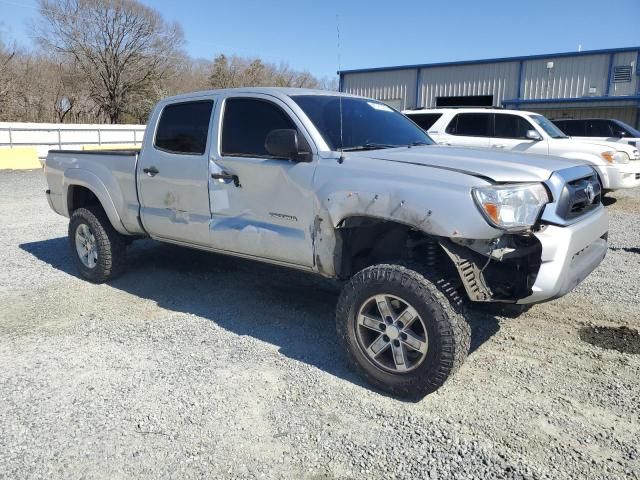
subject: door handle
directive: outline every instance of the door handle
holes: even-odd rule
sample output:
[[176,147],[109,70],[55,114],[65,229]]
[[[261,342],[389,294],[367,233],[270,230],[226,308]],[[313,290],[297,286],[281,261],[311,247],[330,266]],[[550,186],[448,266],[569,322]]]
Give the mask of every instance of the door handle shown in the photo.
[[147,167],[143,168],[143,172],[149,176],[152,177],[158,174],[159,172],[159,170],[154,166],[149,166],[151,167]]
[[223,180],[226,184],[228,181],[232,181],[236,187],[241,187],[241,185],[239,181],[239,177],[237,175],[231,174],[225,171],[220,172],[222,173],[217,173],[211,174],[211,178],[217,180]]
[[505,148],[505,145],[503,144],[494,144],[493,147],[496,148]]
[[451,144],[450,142],[444,141],[440,141],[436,143],[439,145],[446,145],[450,146]]

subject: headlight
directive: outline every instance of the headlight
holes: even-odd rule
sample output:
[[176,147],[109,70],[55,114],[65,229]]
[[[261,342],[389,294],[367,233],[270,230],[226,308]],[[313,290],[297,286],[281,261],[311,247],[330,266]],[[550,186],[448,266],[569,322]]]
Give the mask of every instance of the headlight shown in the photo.
[[612,163],[628,163],[630,159],[629,155],[624,152],[618,151],[607,151],[602,153],[601,154],[602,158],[606,160],[607,162]]
[[504,230],[521,230],[531,227],[537,220],[541,210],[550,200],[546,189],[542,183],[524,183],[472,188],[472,195],[480,210],[491,225]]

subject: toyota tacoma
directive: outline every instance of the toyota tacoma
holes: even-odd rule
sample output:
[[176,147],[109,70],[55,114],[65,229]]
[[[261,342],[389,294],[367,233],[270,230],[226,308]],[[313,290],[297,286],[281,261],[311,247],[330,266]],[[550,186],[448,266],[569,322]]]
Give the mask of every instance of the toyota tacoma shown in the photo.
[[343,285],[336,312],[337,330],[350,364],[373,385],[399,396],[420,397],[440,387],[463,362],[471,346],[466,303],[529,305],[564,296],[598,266],[607,251],[608,218],[601,202],[601,185],[593,167],[551,157],[435,145],[425,132],[400,113],[379,101],[334,92],[278,88],[245,88],[193,93],[162,100],[151,114],[141,150],[105,151],[51,151],[46,159],[47,197],[53,211],[70,218],[68,236],[79,275],[91,282],[103,283],[123,271],[127,246],[132,239],[147,237],[164,242],[291,267],[338,280]]

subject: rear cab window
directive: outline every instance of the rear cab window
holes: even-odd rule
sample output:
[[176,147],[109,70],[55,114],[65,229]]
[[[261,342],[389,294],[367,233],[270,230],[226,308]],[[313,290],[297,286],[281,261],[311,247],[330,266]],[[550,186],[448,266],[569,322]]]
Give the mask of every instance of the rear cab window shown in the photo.
[[213,100],[203,100],[171,104],[164,107],[159,120],[154,142],[155,148],[172,154],[203,155],[206,150],[209,128],[213,106]]
[[491,113],[458,113],[454,117],[447,127],[445,132],[452,135],[465,136],[489,137],[491,134]]

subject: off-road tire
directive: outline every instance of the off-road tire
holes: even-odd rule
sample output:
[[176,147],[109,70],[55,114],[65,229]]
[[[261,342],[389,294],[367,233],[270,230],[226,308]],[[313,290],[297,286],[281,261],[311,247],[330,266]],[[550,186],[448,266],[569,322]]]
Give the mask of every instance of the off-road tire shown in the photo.
[[[441,387],[464,362],[470,347],[471,331],[464,315],[464,308],[455,290],[444,281],[427,272],[420,273],[407,267],[391,264],[381,264],[366,268],[354,275],[343,288],[337,306],[336,319],[338,336],[346,352],[348,363],[358,374],[375,387],[399,397],[419,399]],[[357,317],[361,305],[369,298],[379,294],[395,295],[409,302],[425,322],[428,333],[428,348],[426,357],[414,371],[391,373],[375,365],[364,352],[356,337]]]
[[[126,258],[126,245],[124,236],[117,232],[104,212],[100,207],[89,207],[76,209],[70,217],[68,235],[72,256],[80,274],[85,279],[95,283],[103,283],[114,278],[124,270]],[[98,254],[96,265],[92,268],[85,266],[77,253],[75,242],[76,231],[81,224],[86,224],[95,237]]]

